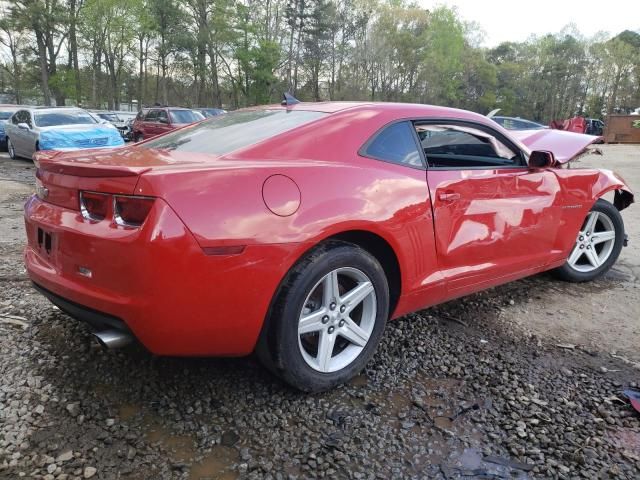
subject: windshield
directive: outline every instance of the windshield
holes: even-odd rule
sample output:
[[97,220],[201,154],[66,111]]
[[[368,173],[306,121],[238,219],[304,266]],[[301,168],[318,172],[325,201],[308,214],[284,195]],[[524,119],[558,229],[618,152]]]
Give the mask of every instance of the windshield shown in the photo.
[[34,115],[34,121],[36,126],[43,127],[84,124],[96,124],[97,122],[88,112],[80,111],[60,111],[58,112],[44,112],[40,113],[36,112]]
[[187,124],[195,122],[202,119],[203,117],[190,110],[175,110],[170,112],[171,122],[179,124]]
[[200,153],[208,153],[222,155],[257,143],[261,141],[323,117],[327,113],[308,111],[264,110],[234,112],[210,118],[192,127],[164,135],[141,145],[141,147]]
[[14,112],[12,111],[0,111],[0,121],[7,120],[11,117]]
[[110,113],[98,113],[98,116],[102,119],[106,120],[110,122],[118,122],[119,120],[118,116],[116,114]]

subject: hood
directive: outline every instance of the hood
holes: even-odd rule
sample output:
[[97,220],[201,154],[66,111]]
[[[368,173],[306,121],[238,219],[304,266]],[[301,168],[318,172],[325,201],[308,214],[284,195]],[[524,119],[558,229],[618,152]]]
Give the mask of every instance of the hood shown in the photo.
[[40,129],[39,143],[41,150],[54,150],[64,148],[92,148],[122,146],[123,142],[118,130],[112,125],[91,124],[87,125],[69,125],[50,127],[44,127]]
[[95,124],[80,124],[62,125],[54,126],[38,127],[41,132],[59,132],[63,133],[74,132],[94,132],[98,133],[103,132],[107,133],[114,129],[111,125],[106,125],[97,123]]
[[513,130],[509,132],[511,134],[521,142],[531,151],[539,150],[552,152],[557,162],[563,164],[572,160],[584,153],[588,146],[602,139],[602,137],[551,129],[544,129],[540,130]]

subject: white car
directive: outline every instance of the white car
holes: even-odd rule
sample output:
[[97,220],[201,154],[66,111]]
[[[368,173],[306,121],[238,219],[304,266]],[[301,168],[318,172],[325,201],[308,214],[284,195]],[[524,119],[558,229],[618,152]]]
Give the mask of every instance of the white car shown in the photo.
[[105,125],[96,120],[90,113],[82,109],[66,107],[35,107],[20,109],[14,113],[5,125],[8,152],[11,158],[22,157],[31,158],[34,152],[41,150],[75,150],[93,148],[118,147],[125,144],[118,130],[111,125]]

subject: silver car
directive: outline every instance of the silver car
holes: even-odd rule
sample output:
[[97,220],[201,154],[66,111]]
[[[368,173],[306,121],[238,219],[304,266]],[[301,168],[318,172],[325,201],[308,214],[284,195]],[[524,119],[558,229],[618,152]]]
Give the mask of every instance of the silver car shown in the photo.
[[34,152],[41,150],[76,150],[90,148],[99,148],[118,147],[124,144],[118,130],[111,125],[103,125],[83,109],[66,107],[42,108],[35,107],[21,109],[15,112],[5,125],[5,131],[7,139],[7,148],[11,158],[22,157],[31,158]]

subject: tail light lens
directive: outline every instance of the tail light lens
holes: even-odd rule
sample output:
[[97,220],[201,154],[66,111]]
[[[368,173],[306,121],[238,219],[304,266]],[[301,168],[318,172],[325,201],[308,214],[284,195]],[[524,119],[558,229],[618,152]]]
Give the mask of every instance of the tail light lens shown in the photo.
[[154,202],[154,198],[150,197],[136,196],[130,196],[114,195],[114,219],[117,224],[122,226],[137,227],[141,225],[149,214]]
[[82,191],[80,194],[80,207],[83,217],[89,220],[96,221],[100,221],[107,217],[109,205],[109,195],[100,193]]

